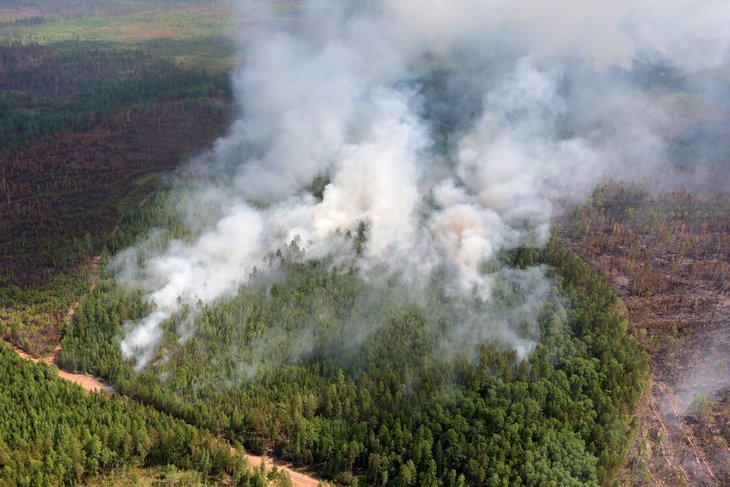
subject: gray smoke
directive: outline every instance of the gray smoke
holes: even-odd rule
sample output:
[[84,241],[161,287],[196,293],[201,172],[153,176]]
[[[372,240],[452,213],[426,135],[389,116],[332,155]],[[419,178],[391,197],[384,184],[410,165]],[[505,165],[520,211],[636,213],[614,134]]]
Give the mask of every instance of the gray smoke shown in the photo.
[[[436,278],[452,296],[474,296],[489,304],[496,275],[483,267],[506,249],[546,243],[556,200],[583,198],[602,178],[622,176],[632,179],[673,171],[666,148],[690,123],[680,117],[695,109],[677,96],[679,90],[703,101],[711,90],[695,81],[719,78],[728,56],[730,6],[721,1],[627,1],[569,2],[482,0],[301,1],[295,4],[240,0],[237,11],[241,64],[232,77],[241,115],[224,138],[188,169],[199,179],[192,194],[180,208],[196,238],[172,241],[158,252],[151,241],[123,252],[117,258],[119,277],[146,292],[155,310],[139,322],[128,323],[121,350],[141,368],[151,359],[162,337],[160,325],[184,305],[206,304],[236,293],[275,251],[298,239],[307,259],[329,259],[336,264],[356,261],[364,279],[396,279],[417,290]],[[516,321],[530,320],[549,287],[543,271],[511,272],[514,284],[528,295]],[[471,324],[450,333],[460,342],[498,333],[524,356],[534,344],[513,332],[508,320],[486,332]],[[358,256],[346,234],[355,234],[364,223],[368,237]],[[329,181],[319,199],[309,189],[318,177]],[[678,89],[661,75],[671,69],[683,85]]]

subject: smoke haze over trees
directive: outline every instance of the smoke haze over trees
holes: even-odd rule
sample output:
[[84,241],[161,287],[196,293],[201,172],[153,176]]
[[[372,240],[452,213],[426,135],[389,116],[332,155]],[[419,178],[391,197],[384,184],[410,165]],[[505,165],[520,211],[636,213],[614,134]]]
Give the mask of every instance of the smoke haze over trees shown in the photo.
[[177,174],[171,188],[126,216],[112,240],[111,279],[81,304],[59,359],[64,366],[108,378],[120,392],[263,453],[272,453],[344,483],[391,485],[489,485],[554,482],[564,485],[610,484],[628,449],[632,412],[647,380],[647,357],[629,336],[612,292],[550,235],[551,224],[563,201],[582,201],[605,177],[652,181],[655,187],[690,184],[704,189],[713,170],[712,190],[723,189],[723,128],[728,8],[718,2],[674,2],[670,7],[653,1],[515,5],[505,1],[461,0],[454,2],[396,0],[389,2],[236,2],[239,64],[231,79],[239,114],[225,137]]
[[[333,265],[355,265],[365,280],[395,280],[412,289],[410,299],[417,302],[434,282],[448,294],[493,303],[493,285],[498,274],[535,293],[536,302],[547,281],[540,271],[502,271],[489,265],[502,252],[522,245],[541,246],[547,241],[555,200],[583,198],[605,176],[652,179],[668,185],[689,166],[689,180],[701,182],[705,167],[725,164],[693,143],[718,134],[702,131],[694,115],[717,97],[719,73],[726,61],[728,37],[721,21],[730,15],[728,7],[718,2],[676,2],[667,8],[654,1],[573,3],[566,9],[533,2],[517,7],[502,1],[419,2],[400,0],[389,2],[304,1],[293,6],[237,1],[241,66],[233,75],[241,115],[211,152],[195,162],[183,176],[194,183],[179,210],[189,231],[185,238],[166,241],[162,253],[153,239],[121,254],[117,261],[120,278],[143,290],[155,307],[140,321],[128,323],[122,351],[144,368],[162,338],[161,324],[183,308],[234,295],[254,272],[268,272],[266,260],[295,243],[304,260],[328,259]],[[534,347],[534,336],[516,333],[508,322],[491,327],[523,355]],[[467,318],[454,320],[454,336],[478,337],[483,333]],[[678,161],[668,149],[685,135]],[[532,309],[516,320],[531,320]],[[194,332],[183,325],[181,338]],[[676,97],[678,88],[692,98]]]

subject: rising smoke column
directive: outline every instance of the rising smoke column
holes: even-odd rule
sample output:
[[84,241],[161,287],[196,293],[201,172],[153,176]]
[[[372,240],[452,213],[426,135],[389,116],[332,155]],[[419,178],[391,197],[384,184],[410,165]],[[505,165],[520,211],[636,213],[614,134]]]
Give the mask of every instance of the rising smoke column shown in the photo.
[[[238,40],[243,61],[232,77],[241,116],[203,159],[203,179],[181,210],[199,236],[189,241],[172,241],[162,252],[152,253],[144,244],[121,253],[116,260],[120,278],[145,291],[155,310],[138,322],[127,323],[121,351],[141,368],[150,361],[162,337],[160,325],[184,306],[234,295],[266,258],[296,240],[304,250],[304,258],[357,263],[364,279],[395,277],[416,290],[437,279],[448,294],[491,300],[494,275],[483,272],[483,264],[503,251],[522,245],[543,245],[548,238],[554,199],[583,197],[603,176],[627,173],[632,177],[654,172],[665,158],[666,136],[672,129],[672,113],[661,93],[645,89],[632,75],[636,59],[673,65],[689,73],[722,65],[727,51],[727,9],[722,2],[674,2],[671,8],[657,1],[621,2],[562,2],[559,9],[549,2],[400,0],[368,2],[322,0],[297,2],[295,12],[283,12],[272,2],[238,1],[237,17],[243,31]],[[513,279],[525,293],[535,293],[534,303],[547,292],[544,274],[533,272]],[[463,341],[486,336],[471,319],[451,335]],[[520,352],[528,353],[531,346],[504,326],[494,328]],[[368,229],[366,243],[358,254],[344,236],[364,227]],[[308,189],[318,177],[329,180],[319,200]]]

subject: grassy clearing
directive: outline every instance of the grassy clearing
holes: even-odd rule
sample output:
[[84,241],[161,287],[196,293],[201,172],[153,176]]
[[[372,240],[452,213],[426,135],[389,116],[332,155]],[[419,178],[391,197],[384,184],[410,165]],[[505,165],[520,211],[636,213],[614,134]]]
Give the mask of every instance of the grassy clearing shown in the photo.
[[217,37],[207,37],[183,39],[161,39],[144,42],[138,46],[157,56],[172,59],[180,65],[204,69],[210,72],[226,72],[231,71],[235,64],[235,60],[233,47],[229,39],[223,36]]

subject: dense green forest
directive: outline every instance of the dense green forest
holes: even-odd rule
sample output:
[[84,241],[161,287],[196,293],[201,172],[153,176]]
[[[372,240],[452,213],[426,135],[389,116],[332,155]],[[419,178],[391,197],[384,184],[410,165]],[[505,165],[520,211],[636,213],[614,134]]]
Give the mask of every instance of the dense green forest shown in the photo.
[[208,433],[149,407],[144,407],[124,398],[102,394],[89,394],[77,386],[58,378],[50,366],[32,364],[22,359],[6,344],[0,344],[0,412],[0,486],[52,486],[77,484],[95,475],[133,466],[173,465],[180,468],[199,472],[201,481],[212,481],[230,485],[264,486],[269,480],[258,468],[249,469],[244,456],[232,451],[229,445]]
[[[427,307],[400,301],[398,289],[374,290],[351,269],[298,260],[296,242],[271,263],[287,276],[284,280],[255,279],[234,297],[183,312],[166,323],[163,350],[149,369],[138,374],[120,355],[119,344],[123,324],[150,311],[144,297],[107,280],[79,308],[73,330],[63,341],[62,364],[70,369],[95,373],[112,381],[119,392],[241,443],[254,452],[269,452],[300,465],[315,465],[323,476],[344,483],[387,485],[608,485],[623,461],[631,438],[633,409],[647,380],[647,356],[627,334],[625,318],[617,314],[617,300],[610,288],[555,239],[544,250],[520,249],[501,256],[503,263],[521,269],[547,264],[554,270],[553,298],[546,302],[539,318],[539,343],[530,357],[520,360],[512,349],[497,341],[444,351],[453,304],[446,296],[430,295]],[[117,246],[127,245],[135,231],[153,224],[168,228],[177,238],[186,236],[169,205],[170,195],[162,194],[125,219]],[[352,335],[377,314],[386,317],[383,326],[374,327],[367,341],[353,343]],[[506,307],[514,306],[520,297],[505,279],[498,290]],[[357,297],[373,293],[380,299],[378,313],[360,304]],[[194,335],[179,343],[178,333],[194,317]]]

